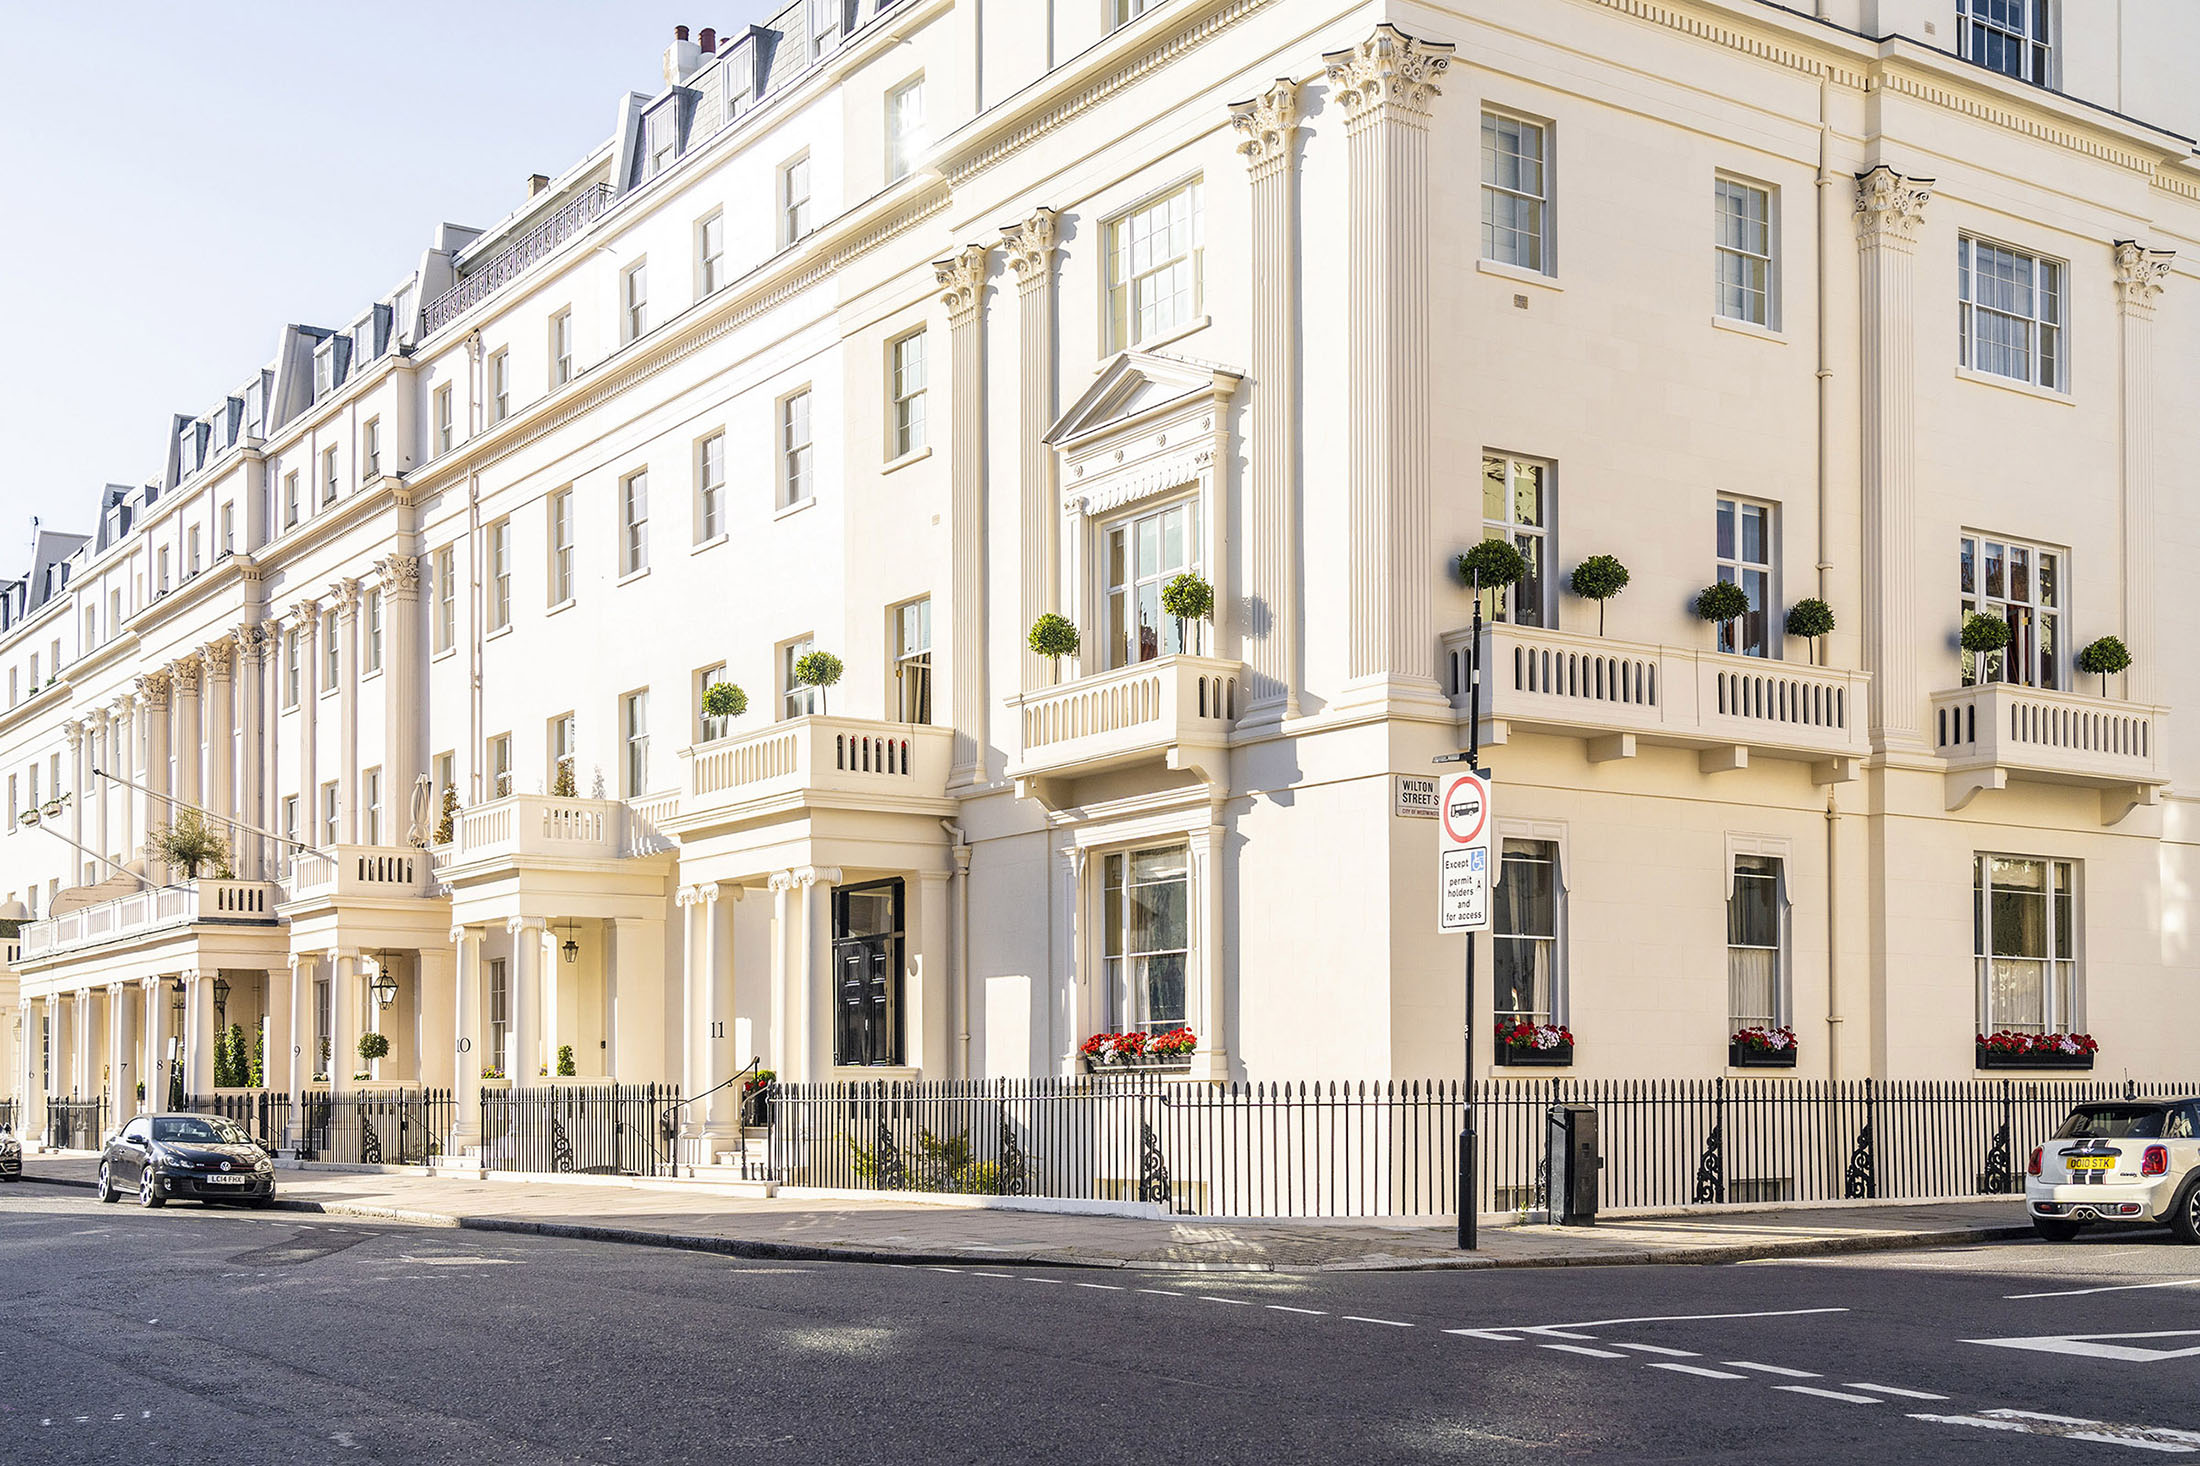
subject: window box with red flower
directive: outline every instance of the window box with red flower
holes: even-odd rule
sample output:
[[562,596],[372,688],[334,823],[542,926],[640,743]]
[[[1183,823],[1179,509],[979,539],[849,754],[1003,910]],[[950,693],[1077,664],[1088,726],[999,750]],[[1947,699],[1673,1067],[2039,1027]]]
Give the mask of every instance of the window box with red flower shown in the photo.
[[1730,1035],[1728,1065],[1737,1068],[1792,1068],[1796,1066],[1797,1041],[1793,1028],[1744,1027]]
[[740,1099],[741,1122],[744,1127],[769,1126],[772,1122],[771,1090],[776,1080],[776,1072],[770,1069],[759,1069],[757,1073],[743,1083]]
[[1094,1034],[1080,1046],[1080,1055],[1087,1071],[1093,1073],[1124,1072],[1187,1072],[1198,1041],[1189,1029],[1180,1029],[1154,1035],[1140,1031]]
[[1975,1068],[1982,1070],[2009,1069],[2053,1069],[2091,1071],[2098,1045],[2090,1035],[2079,1033],[2032,1034],[2003,1030],[1990,1035],[1975,1035]]
[[1499,1024],[1495,1032],[1494,1057],[1497,1064],[1510,1066],[1566,1067],[1572,1065],[1574,1054],[1574,1037],[1568,1029],[1554,1025],[1524,1023]]

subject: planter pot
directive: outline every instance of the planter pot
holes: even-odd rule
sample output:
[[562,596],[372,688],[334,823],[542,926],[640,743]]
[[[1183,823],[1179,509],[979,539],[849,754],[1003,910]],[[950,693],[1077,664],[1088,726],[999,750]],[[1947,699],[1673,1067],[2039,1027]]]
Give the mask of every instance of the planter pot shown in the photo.
[[1522,1067],[1571,1067],[1574,1057],[1574,1046],[1569,1042],[1545,1049],[1528,1046],[1498,1045],[1495,1054],[1495,1062],[1500,1065]]
[[1769,1050],[1730,1042],[1728,1057],[1729,1068],[1774,1068],[1791,1069],[1797,1066],[1797,1049],[1792,1046],[1783,1050]]
[[743,1092],[741,1099],[741,1122],[744,1127],[765,1127],[772,1123],[772,1107],[770,1091],[767,1087]]
[[2058,1070],[2089,1073],[2094,1067],[2094,1054],[2038,1053],[2021,1054],[1990,1050],[1981,1046],[1976,1048],[1975,1068],[1979,1070]]
[[1080,1056],[1086,1072],[1095,1075],[1188,1073],[1191,1063],[1190,1055],[1158,1059],[1143,1059],[1126,1062],[1097,1061],[1089,1056]]

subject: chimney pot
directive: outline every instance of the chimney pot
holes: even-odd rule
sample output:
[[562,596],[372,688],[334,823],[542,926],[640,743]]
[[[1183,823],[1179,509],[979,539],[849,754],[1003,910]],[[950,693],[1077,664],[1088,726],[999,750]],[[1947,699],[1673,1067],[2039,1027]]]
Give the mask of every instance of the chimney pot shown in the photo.
[[705,55],[715,54],[716,34],[714,28],[706,27],[700,31],[698,38],[700,48]]
[[675,40],[680,41],[685,41],[689,39],[689,28],[685,25],[675,25]]

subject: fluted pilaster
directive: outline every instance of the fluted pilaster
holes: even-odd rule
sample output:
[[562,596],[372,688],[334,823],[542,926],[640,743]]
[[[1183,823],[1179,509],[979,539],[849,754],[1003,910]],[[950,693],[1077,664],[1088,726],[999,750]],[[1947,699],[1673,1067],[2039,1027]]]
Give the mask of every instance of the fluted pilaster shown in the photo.
[[[1019,332],[1020,619],[1018,631],[1026,631],[1040,614],[1053,609],[1058,581],[1060,519],[1055,488],[1055,455],[1044,439],[1055,415],[1057,313],[1054,264],[1059,235],[1058,217],[1052,209],[1040,208],[1029,219],[1004,231],[1004,251],[1018,286]],[[1051,667],[1026,645],[1021,654],[1021,687],[1031,690],[1048,684]]]
[[973,245],[936,264],[936,277],[949,318],[951,374],[950,509],[952,607],[948,663],[954,738],[949,786],[965,787],[982,781],[985,773],[986,717],[985,635],[986,619],[986,533],[984,304],[990,260],[989,248]]
[[2154,539],[2157,532],[2153,345],[2155,303],[2174,261],[2174,251],[2148,249],[2131,240],[2115,243],[2115,278],[2122,352],[2121,402],[2122,634],[2134,660],[2124,676],[2127,697],[2152,703],[2158,682],[2153,567]]

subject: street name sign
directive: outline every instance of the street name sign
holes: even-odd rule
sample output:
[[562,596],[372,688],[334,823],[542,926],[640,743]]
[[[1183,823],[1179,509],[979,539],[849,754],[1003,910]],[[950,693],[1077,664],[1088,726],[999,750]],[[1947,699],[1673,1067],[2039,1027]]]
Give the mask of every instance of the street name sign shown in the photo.
[[1492,824],[1490,776],[1485,772],[1471,770],[1444,775],[1439,799],[1438,822],[1440,870],[1439,929],[1444,932],[1470,932],[1486,930],[1490,925],[1491,839]]

